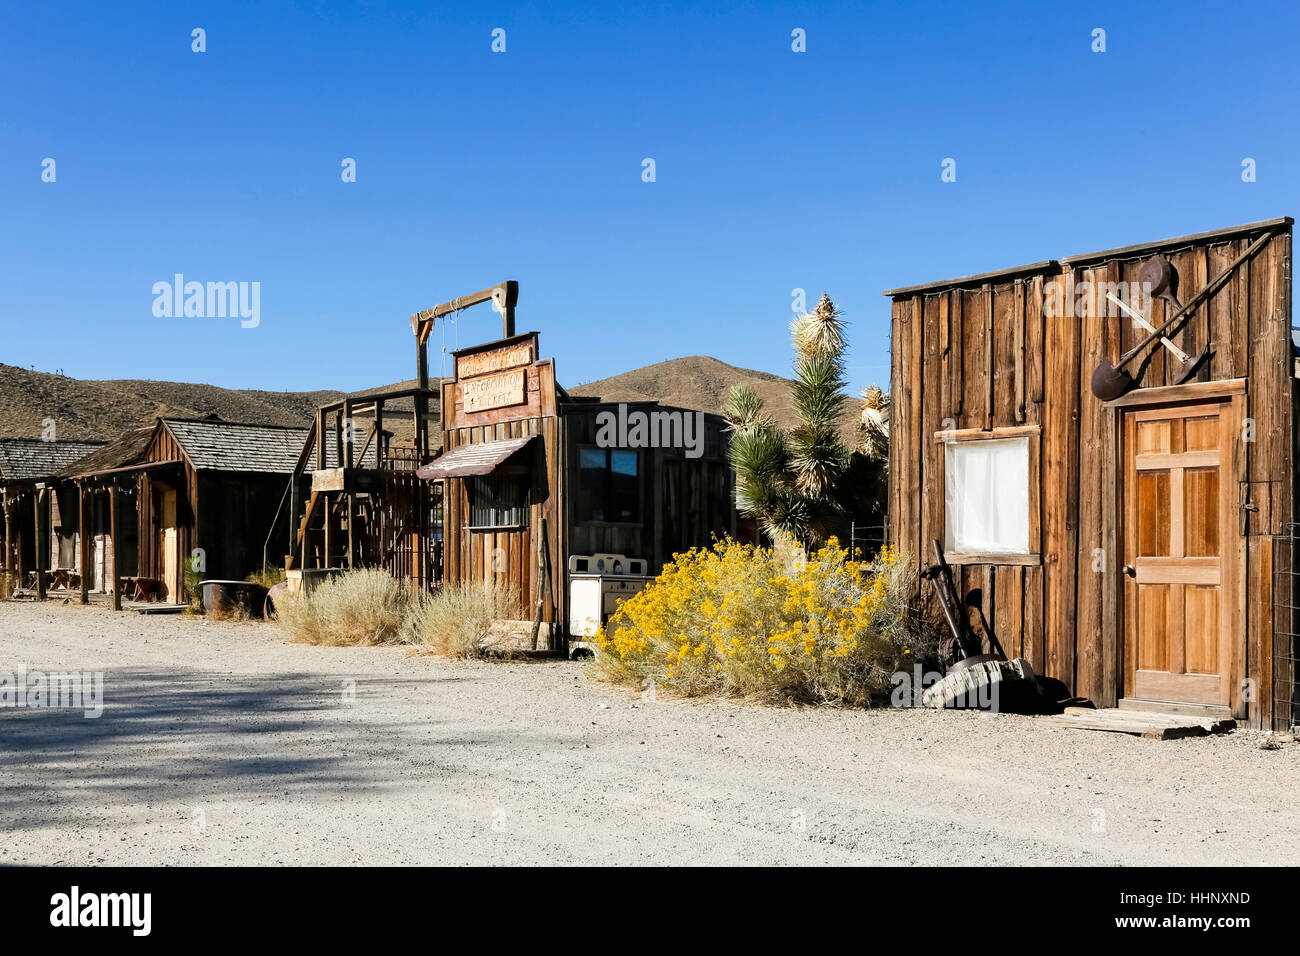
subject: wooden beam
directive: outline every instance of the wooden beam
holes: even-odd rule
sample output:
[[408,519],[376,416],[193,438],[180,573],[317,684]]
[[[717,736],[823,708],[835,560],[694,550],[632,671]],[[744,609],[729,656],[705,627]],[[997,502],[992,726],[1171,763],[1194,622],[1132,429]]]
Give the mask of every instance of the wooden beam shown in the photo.
[[1245,377],[1227,380],[1189,383],[1169,386],[1162,386],[1136,389],[1114,400],[1103,403],[1103,407],[1128,407],[1152,404],[1185,401],[1200,401],[1206,399],[1246,393],[1246,381]]

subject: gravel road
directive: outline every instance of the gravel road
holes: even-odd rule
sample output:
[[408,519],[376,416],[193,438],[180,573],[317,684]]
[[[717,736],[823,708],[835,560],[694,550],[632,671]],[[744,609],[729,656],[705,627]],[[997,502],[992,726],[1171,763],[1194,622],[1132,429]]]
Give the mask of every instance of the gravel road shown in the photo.
[[1170,742],[1048,727],[1042,719],[904,710],[777,709],[719,702],[648,701],[587,677],[580,665],[566,662],[454,663],[408,655],[404,650],[318,648],[285,643],[273,626],[118,613],[92,606],[0,603],[0,669],[103,670],[105,711],[95,720],[71,710],[0,709],[0,864],[926,864],[1249,865],[1300,861],[1300,744],[1266,752],[1253,732]]

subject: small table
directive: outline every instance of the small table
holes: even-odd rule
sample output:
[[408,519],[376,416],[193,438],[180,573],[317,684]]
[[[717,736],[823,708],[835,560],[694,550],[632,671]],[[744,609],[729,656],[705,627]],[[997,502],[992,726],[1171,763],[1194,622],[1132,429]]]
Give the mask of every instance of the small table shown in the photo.
[[123,597],[129,600],[138,602],[154,600],[160,583],[158,579],[140,576],[123,576],[121,580],[121,592]]
[[61,589],[70,590],[80,586],[80,575],[75,569],[65,568],[56,568],[51,570],[51,576],[50,589]]

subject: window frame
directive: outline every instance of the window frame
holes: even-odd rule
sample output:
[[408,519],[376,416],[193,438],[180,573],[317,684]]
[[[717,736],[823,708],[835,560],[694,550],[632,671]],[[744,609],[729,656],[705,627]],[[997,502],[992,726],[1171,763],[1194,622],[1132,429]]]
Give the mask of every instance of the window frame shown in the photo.
[[[629,521],[620,521],[585,519],[577,511],[581,504],[575,505],[574,524],[598,527],[620,527],[631,528],[645,526],[645,487],[644,458],[640,449],[619,447],[605,447],[592,443],[581,443],[576,446],[574,477],[575,492],[581,496],[582,453],[587,450],[603,452],[606,460],[605,475],[613,475],[611,454],[615,452],[629,453],[635,456],[637,470],[636,474],[637,484],[636,500],[637,504],[637,519]],[[606,514],[610,512],[610,498],[612,491],[612,483],[607,480],[605,508]]]
[[[464,529],[471,532],[489,532],[521,530],[530,527],[532,499],[531,484],[527,470],[503,469],[485,475],[466,476],[465,483],[467,513],[470,520]],[[518,482],[522,487],[523,495],[521,508],[523,517],[523,521],[511,523],[473,524],[475,490],[478,482],[491,479],[499,480],[506,479]]]
[[[938,467],[942,537],[945,562],[962,565],[977,564],[1019,566],[1042,565],[1040,471],[1041,426],[1035,425],[1021,426],[999,427],[988,430],[976,429],[958,429],[934,432],[934,440],[939,444]],[[949,445],[970,441],[993,441],[1018,438],[1028,438],[1028,553],[970,553],[947,550],[947,449]]]

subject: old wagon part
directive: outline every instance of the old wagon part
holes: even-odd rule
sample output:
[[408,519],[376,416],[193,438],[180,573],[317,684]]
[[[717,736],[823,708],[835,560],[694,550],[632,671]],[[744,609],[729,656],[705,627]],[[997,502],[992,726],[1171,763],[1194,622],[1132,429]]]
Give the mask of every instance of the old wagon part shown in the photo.
[[992,711],[1035,712],[1041,707],[1034,670],[1028,661],[1021,657],[1012,660],[1000,659],[983,661],[967,667],[954,667],[939,681],[924,690],[921,697],[921,705],[936,708],[960,708]]
[[943,656],[945,662],[956,659],[962,661],[993,657],[983,653],[982,643],[972,629],[962,609],[962,603],[953,583],[951,570],[944,557],[941,544],[937,539],[932,542],[936,563],[920,571],[921,576],[932,581],[951,633],[951,639],[944,642]]
[[1192,310],[1221,287],[1240,265],[1252,256],[1275,234],[1271,231],[1266,231],[1255,240],[1231,263],[1185,304],[1179,307],[1164,323],[1112,364],[1109,359],[1103,358],[1092,375],[1091,386],[1094,395],[1102,401],[1110,401],[1120,397],[1135,384],[1133,378],[1123,371],[1123,367],[1159,337],[1174,327]]

